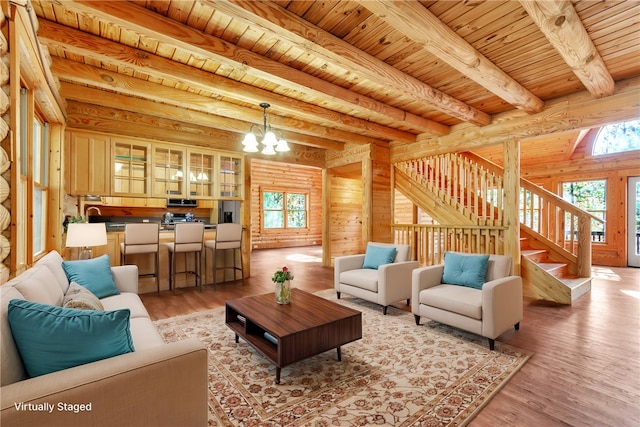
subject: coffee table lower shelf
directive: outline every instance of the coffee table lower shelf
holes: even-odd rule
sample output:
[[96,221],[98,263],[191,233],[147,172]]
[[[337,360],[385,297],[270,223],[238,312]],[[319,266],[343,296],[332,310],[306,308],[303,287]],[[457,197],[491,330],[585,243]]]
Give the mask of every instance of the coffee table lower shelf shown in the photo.
[[276,366],[276,384],[280,383],[281,369],[290,364],[335,348],[337,352],[337,360],[341,361],[341,346],[362,338],[361,312],[351,309],[298,289],[292,289],[292,303],[287,305],[276,304],[274,293],[226,301],[226,324],[235,334],[235,339],[238,343],[240,337]]

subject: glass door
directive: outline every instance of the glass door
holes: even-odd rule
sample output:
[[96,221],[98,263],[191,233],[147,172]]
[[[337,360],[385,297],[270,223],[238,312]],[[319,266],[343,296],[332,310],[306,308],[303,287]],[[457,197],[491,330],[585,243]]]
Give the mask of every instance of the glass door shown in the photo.
[[628,209],[627,213],[628,223],[628,252],[628,266],[640,267],[640,177],[628,177],[628,187],[627,191],[628,195]]

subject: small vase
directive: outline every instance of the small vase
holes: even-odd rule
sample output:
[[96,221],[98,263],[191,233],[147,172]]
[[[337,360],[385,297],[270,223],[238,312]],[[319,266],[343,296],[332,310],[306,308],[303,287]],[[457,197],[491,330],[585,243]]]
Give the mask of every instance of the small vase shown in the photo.
[[279,304],[289,304],[291,300],[291,292],[290,281],[286,280],[285,282],[276,282],[275,292],[276,302]]

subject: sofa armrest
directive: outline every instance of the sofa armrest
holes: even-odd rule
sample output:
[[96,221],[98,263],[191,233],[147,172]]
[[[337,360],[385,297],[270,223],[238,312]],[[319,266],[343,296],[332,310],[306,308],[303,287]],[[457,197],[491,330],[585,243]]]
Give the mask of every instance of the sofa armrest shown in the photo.
[[129,292],[133,293],[138,294],[138,267],[135,265],[124,265],[122,266],[117,266],[111,267],[111,269],[116,286],[120,292]]
[[411,298],[411,289],[412,273],[419,265],[418,261],[406,261],[380,265],[378,269],[379,273],[378,284],[378,295],[379,301],[382,305],[386,305],[392,302],[401,300]]
[[438,285],[440,285],[444,270],[444,265],[442,264],[413,269],[412,274],[412,294],[411,298],[412,312],[415,314],[419,313],[419,295],[422,290]]
[[[1,390],[1,413],[0,424],[15,426],[53,425],[80,426],[140,426],[144,425],[163,426],[201,426],[207,424],[208,412],[208,373],[207,368],[208,352],[202,343],[195,339],[189,339],[126,354],[3,386]],[[21,403],[28,404],[45,403],[54,406],[50,413],[46,411],[18,410]],[[61,410],[60,404],[85,404],[84,410],[78,412]]]
[[356,255],[352,255],[337,257],[334,258],[334,283],[335,289],[339,291],[340,273],[351,270],[361,269],[364,261],[365,255],[363,254],[358,254]]
[[494,339],[505,331],[521,321],[523,314],[523,299],[522,278],[519,276],[508,276],[487,282],[483,285],[482,290],[483,336]]

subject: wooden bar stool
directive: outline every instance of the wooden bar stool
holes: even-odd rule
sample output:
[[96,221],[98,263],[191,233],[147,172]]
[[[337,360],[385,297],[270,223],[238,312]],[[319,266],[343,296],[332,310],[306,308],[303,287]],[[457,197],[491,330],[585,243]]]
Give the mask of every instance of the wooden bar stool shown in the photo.
[[154,254],[155,262],[155,268],[154,273],[139,274],[140,277],[147,276],[154,276],[156,280],[157,292],[160,293],[159,270],[159,235],[160,225],[157,223],[125,223],[124,240],[120,245],[121,257],[121,265],[125,265],[127,260],[127,255]]
[[[205,271],[208,271],[206,253],[209,249],[212,253],[213,277],[214,290],[217,284],[217,273],[218,269],[232,269],[236,281],[236,271],[240,270],[243,286],[244,284],[244,275],[242,265],[242,225],[234,223],[223,223],[216,226],[216,240],[205,240]],[[226,266],[226,258],[223,258],[223,267],[217,267],[216,259],[217,251],[222,251],[223,256],[225,251],[231,249],[233,252],[233,266]],[[240,266],[238,267],[236,263],[236,257],[235,250],[239,250],[240,256]]]
[[[201,258],[203,246],[204,234],[204,224],[199,222],[186,222],[184,223],[176,223],[174,231],[174,242],[166,243],[165,244],[169,251],[169,259],[170,276],[169,286],[175,294],[176,289],[175,274],[192,274],[195,276],[196,286],[200,286],[202,292],[201,273]],[[176,258],[179,253],[185,254],[185,262],[184,271],[176,272]],[[194,270],[188,270],[187,263],[189,253],[195,254],[195,261]]]

